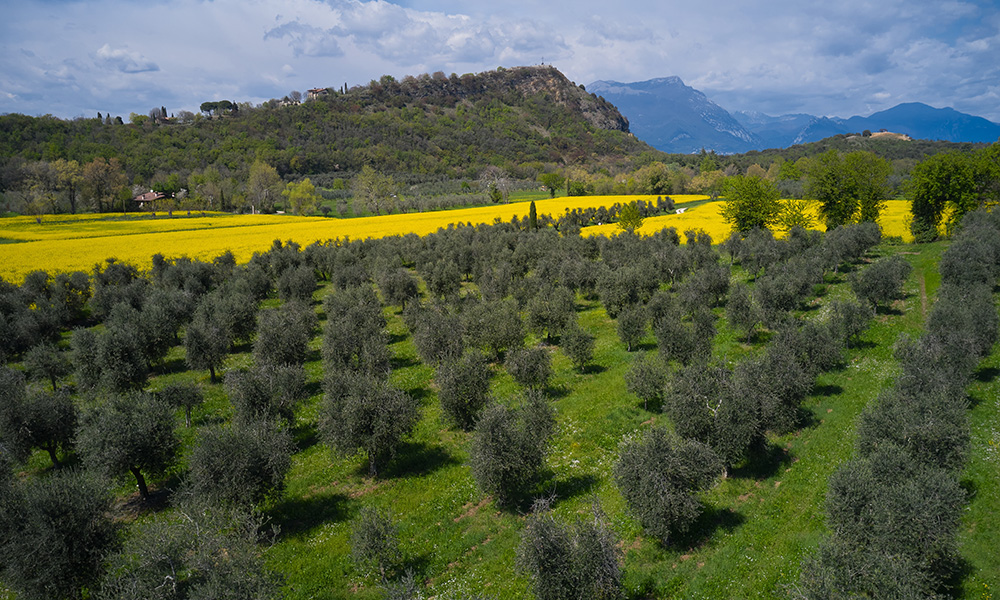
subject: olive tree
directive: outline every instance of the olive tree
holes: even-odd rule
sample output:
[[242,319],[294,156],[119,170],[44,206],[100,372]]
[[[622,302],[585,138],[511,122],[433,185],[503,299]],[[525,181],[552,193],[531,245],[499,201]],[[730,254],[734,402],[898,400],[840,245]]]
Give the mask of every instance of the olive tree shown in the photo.
[[595,506],[593,515],[568,525],[558,522],[549,510],[548,501],[536,501],[521,537],[516,564],[530,578],[532,591],[539,600],[611,600],[623,597],[621,563],[622,553],[615,535],[606,522],[599,508]]
[[26,369],[34,380],[45,380],[51,383],[53,391],[57,390],[58,380],[72,373],[72,367],[70,362],[65,356],[54,344],[43,343],[35,346],[24,355],[23,362]]
[[275,424],[261,421],[249,424],[210,428],[200,433],[189,460],[190,468],[186,482],[187,488],[207,505],[226,503],[249,508],[265,500],[268,496],[279,492],[283,489],[285,476],[290,466],[293,447],[291,436],[287,430],[277,428]]
[[439,397],[443,411],[450,420],[462,429],[469,430],[473,428],[480,413],[489,401],[490,381],[492,377],[492,372],[485,356],[480,352],[473,350],[467,352],[459,359],[447,362],[438,367],[436,377],[439,389]]
[[194,384],[173,383],[168,385],[158,392],[161,399],[171,406],[184,409],[186,427],[190,428],[192,421],[191,417],[193,408],[203,403],[204,399],[204,395],[200,387]]
[[481,492],[493,495],[499,505],[511,504],[523,490],[538,477],[543,466],[549,440],[554,430],[554,416],[544,397],[539,394],[529,393],[527,400],[521,407],[511,408],[499,403],[492,404],[483,411],[472,437],[470,459],[473,475]]
[[903,284],[912,269],[911,265],[904,259],[898,256],[880,259],[866,268],[851,274],[850,281],[851,286],[858,298],[869,303],[873,308],[876,312],[879,305],[886,305],[896,299],[903,297]]
[[0,580],[21,598],[28,600],[48,600],[54,598],[80,598],[85,588],[91,588],[100,576],[105,555],[117,547],[119,524],[111,518],[113,497],[105,483],[91,474],[78,470],[65,470],[42,478],[34,478],[22,483],[0,480]]
[[352,561],[359,570],[366,572],[377,572],[383,583],[387,582],[403,563],[398,530],[388,512],[367,506],[362,508],[352,528],[350,539]]
[[361,450],[367,455],[369,475],[376,476],[379,469],[392,459],[403,437],[411,431],[419,416],[419,403],[415,398],[382,380],[360,374],[334,373],[328,375],[319,426],[324,442],[339,452],[350,453]]
[[620,456],[613,469],[614,478],[630,510],[639,520],[646,531],[666,544],[673,535],[687,531],[700,514],[702,507],[696,493],[710,486],[722,470],[722,463],[711,448],[699,442],[678,437],[654,427],[637,439],[626,439],[620,449]]
[[163,473],[175,460],[178,448],[178,439],[174,431],[174,418],[170,406],[149,394],[137,392],[123,394],[114,395],[83,413],[77,436],[77,448],[87,466],[110,477],[119,477],[126,472],[131,473],[136,481],[141,497],[145,500],[150,497],[145,476]]
[[505,362],[505,366],[508,372],[515,381],[523,387],[537,390],[546,386],[552,374],[551,357],[548,351],[541,347],[517,349],[509,353]]
[[108,567],[95,595],[98,600],[166,600],[211,598],[221,600],[269,600],[282,598],[281,576],[269,569],[264,558],[264,546],[267,541],[262,534],[262,517],[247,511],[212,508],[186,503],[176,509],[136,524],[121,550],[107,557]]
[[667,377],[667,370],[664,364],[653,355],[643,355],[634,360],[625,376],[626,389],[643,401],[644,409],[648,409],[651,401],[658,410],[663,401]]
[[300,365],[281,365],[266,364],[246,369],[235,369],[227,372],[225,378],[225,390],[235,410],[235,421],[242,424],[282,419],[289,424],[294,423],[294,411],[298,403],[304,396],[306,378],[304,368]]

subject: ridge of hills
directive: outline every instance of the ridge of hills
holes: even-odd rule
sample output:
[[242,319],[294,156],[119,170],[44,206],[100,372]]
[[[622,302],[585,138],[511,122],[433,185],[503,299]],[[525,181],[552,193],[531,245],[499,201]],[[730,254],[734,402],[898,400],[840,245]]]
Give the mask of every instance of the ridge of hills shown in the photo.
[[448,77],[440,73],[396,80],[390,76],[343,91],[329,89],[318,98],[291,105],[274,100],[258,105],[224,103],[233,108],[220,115],[186,115],[184,119],[158,119],[134,114],[122,125],[87,117],[72,120],[11,114],[0,116],[0,161],[70,159],[88,163],[96,157],[119,158],[132,179],[151,180],[160,172],[188,172],[214,165],[222,171],[244,173],[255,159],[265,160],[285,176],[344,173],[345,178],[368,164],[390,173],[408,174],[411,179],[474,177],[489,164],[502,167],[516,177],[532,178],[553,164],[583,164],[591,167],[627,165],[637,156],[653,149],[630,134],[628,120],[609,102],[583,90],[552,66],[533,66]]

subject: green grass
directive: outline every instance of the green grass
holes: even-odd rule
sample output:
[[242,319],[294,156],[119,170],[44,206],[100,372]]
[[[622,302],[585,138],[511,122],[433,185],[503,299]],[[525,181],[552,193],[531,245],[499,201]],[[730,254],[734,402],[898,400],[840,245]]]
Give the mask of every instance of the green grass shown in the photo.
[[[566,521],[588,512],[596,498],[625,548],[625,580],[630,598],[783,598],[799,578],[800,563],[826,531],[823,504],[829,475],[853,454],[853,433],[856,416],[899,372],[891,351],[900,334],[919,334],[939,284],[937,266],[944,244],[881,246],[875,254],[900,253],[915,266],[906,284],[906,298],[879,314],[857,348],[849,349],[843,369],[822,374],[804,406],[811,419],[799,430],[770,440],[769,457],[737,469],[702,496],[708,508],[693,532],[667,547],[647,537],[629,513],[609,474],[622,438],[655,424],[667,424],[664,415],[644,410],[640,401],[625,391],[623,376],[639,352],[627,353],[599,302],[578,300],[580,324],[597,337],[593,361],[583,373],[576,371],[558,347],[552,346],[554,374],[550,389],[558,421],[545,480],[533,493],[555,496],[554,511]],[[376,479],[368,477],[363,456],[338,456],[318,440],[316,424],[321,398],[320,338],[314,339],[307,369],[314,393],[298,411],[294,431],[299,447],[283,494],[266,507],[269,519],[282,532],[266,553],[268,563],[286,577],[286,595],[292,599],[379,598],[376,581],[357,572],[350,562],[349,538],[353,519],[365,504],[389,510],[398,524],[408,565],[429,597],[449,592],[475,591],[499,598],[525,598],[528,581],[513,568],[526,508],[501,510],[478,492],[467,465],[469,434],[448,427],[438,406],[433,369],[420,363],[408,333],[395,309],[386,309],[394,357],[393,383],[420,399],[422,418],[395,461]],[[963,520],[960,547],[968,569],[959,598],[988,598],[1000,583],[1000,485],[996,479],[1000,460],[1000,405],[998,399],[1000,352],[992,354],[971,389],[973,448],[963,484],[974,493]],[[206,389],[206,403],[195,411],[193,429],[179,428],[188,447],[199,429],[228,420],[232,411],[220,384],[209,384],[208,373],[183,371],[183,346],[172,349],[165,362],[171,373],[154,378],[152,390],[174,381],[197,381]],[[828,277],[823,296],[812,301],[802,318],[823,320],[830,300],[851,295],[845,273]],[[721,320],[714,355],[729,362],[760,349],[740,341]],[[493,392],[503,400],[516,395],[517,385],[497,366]],[[228,358],[227,367],[247,364],[249,348]],[[47,456],[36,453],[29,468],[46,469]],[[174,485],[181,471],[180,466],[157,485]],[[119,495],[133,494],[135,484],[122,484]],[[653,336],[646,337],[645,349],[655,351]]]

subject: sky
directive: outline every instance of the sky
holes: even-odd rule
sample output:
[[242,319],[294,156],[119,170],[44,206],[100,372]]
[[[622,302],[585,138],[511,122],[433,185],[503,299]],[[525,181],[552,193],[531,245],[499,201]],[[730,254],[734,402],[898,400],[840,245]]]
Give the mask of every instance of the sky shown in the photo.
[[0,112],[63,117],[145,114],[155,107],[196,112],[201,102],[224,99],[255,104],[311,88],[361,85],[387,74],[397,78],[439,71],[462,74],[523,65],[552,64],[579,85],[599,80],[633,82],[675,75],[729,111],[745,110],[777,115],[801,112],[836,117],[865,116],[907,101],[952,108],[1000,123],[1000,6],[993,0],[839,0],[819,3],[796,0],[544,0],[394,0],[0,0]]

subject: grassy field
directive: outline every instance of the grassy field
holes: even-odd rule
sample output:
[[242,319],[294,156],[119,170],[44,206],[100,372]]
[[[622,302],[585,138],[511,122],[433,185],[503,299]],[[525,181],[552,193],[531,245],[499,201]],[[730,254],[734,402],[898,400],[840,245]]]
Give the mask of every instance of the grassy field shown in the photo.
[[[821,375],[805,405],[811,419],[798,431],[771,439],[768,458],[734,471],[702,496],[708,508],[693,532],[667,548],[647,537],[629,513],[609,474],[622,439],[667,419],[624,391],[623,376],[642,351],[656,351],[650,335],[639,352],[627,353],[600,303],[577,299],[581,325],[597,337],[593,363],[581,374],[557,348],[551,346],[555,374],[549,389],[557,417],[557,430],[547,462],[548,475],[535,493],[555,497],[554,510],[565,521],[586,513],[598,500],[623,545],[629,598],[783,598],[798,579],[801,558],[814,549],[825,530],[823,504],[829,475],[853,454],[853,428],[858,413],[899,373],[891,349],[900,335],[920,333],[939,284],[937,267],[945,242],[915,246],[884,243],[869,258],[899,253],[915,267],[906,284],[906,298],[878,316],[859,346],[847,352],[844,368]],[[298,447],[284,494],[265,509],[268,517],[282,532],[266,553],[269,564],[284,575],[289,599],[379,598],[376,581],[356,573],[349,559],[349,539],[353,518],[364,505],[388,509],[398,524],[407,562],[429,598],[467,590],[502,599],[526,597],[527,581],[513,567],[526,507],[503,511],[476,490],[467,462],[468,434],[449,428],[442,418],[431,368],[419,362],[408,331],[395,309],[385,309],[392,341],[394,384],[420,399],[422,417],[394,463],[377,479],[368,478],[363,456],[337,456],[318,440],[316,426],[322,377],[319,336],[313,340],[307,370],[314,393],[297,412],[294,431]],[[963,519],[960,549],[968,570],[956,598],[989,598],[1000,583],[1000,482],[997,475],[1000,464],[1000,352],[993,352],[971,388],[973,449],[962,484],[973,494]],[[150,382],[153,391],[175,381],[196,381],[206,392],[207,402],[194,413],[194,430],[228,420],[232,410],[220,384],[210,384],[207,372],[185,372],[183,345],[168,354],[165,371]],[[113,239],[129,247],[149,235],[153,247],[166,247],[184,233],[193,245],[208,239],[242,239],[228,216],[154,221],[169,230],[159,233],[135,231]],[[825,292],[800,314],[806,319],[824,319],[830,300],[851,296],[845,273],[828,276]],[[734,362],[761,349],[739,341],[722,319],[714,350],[717,359]],[[273,238],[296,239],[295,218],[259,217],[261,224],[248,226],[267,248]],[[504,402],[518,392],[515,383],[498,366],[493,393]],[[75,238],[83,248],[104,239],[94,219],[80,218],[91,229]],[[227,368],[250,364],[249,354],[241,351],[228,357]],[[183,465],[153,486],[161,489],[176,484]],[[48,456],[36,452],[28,469],[48,469]],[[194,439],[194,431],[181,428],[186,445]],[[2,237],[21,235],[17,226],[5,231]],[[30,264],[33,254],[10,255]],[[314,294],[318,303],[328,290],[323,287]],[[33,242],[0,245],[1,251]],[[206,253],[209,258],[235,243]],[[126,497],[132,491],[124,485],[118,492]],[[711,202],[697,208],[716,209]],[[53,265],[70,261],[61,256]]]
[[[559,424],[548,461],[549,477],[535,493],[555,496],[555,513],[567,521],[589,511],[596,498],[623,543],[628,594],[634,598],[782,598],[797,580],[801,558],[813,549],[824,531],[823,502],[828,476],[852,454],[853,423],[863,407],[898,374],[890,349],[900,334],[920,332],[938,284],[936,266],[944,244],[918,246],[882,246],[880,254],[902,253],[915,267],[906,285],[907,297],[877,319],[859,347],[849,351],[844,369],[822,375],[805,405],[811,416],[809,424],[796,432],[771,439],[770,458],[734,472],[703,496],[708,508],[694,533],[667,548],[646,537],[628,512],[609,474],[622,438],[666,419],[623,391],[623,374],[640,352],[627,353],[600,304],[578,300],[581,324],[598,338],[593,364],[582,374],[574,370],[558,348],[551,347],[556,374],[550,387]],[[527,581],[514,570],[514,559],[525,510],[501,510],[476,490],[467,462],[468,434],[449,428],[440,415],[432,369],[420,363],[399,314],[387,308],[394,360],[393,383],[422,400],[422,418],[397,459],[378,480],[367,477],[363,456],[338,457],[317,440],[315,428],[321,374],[318,337],[307,370],[318,392],[298,412],[295,430],[299,445],[284,495],[268,508],[268,516],[283,532],[268,553],[269,564],[287,576],[287,596],[294,599],[377,598],[376,581],[357,574],[348,557],[352,519],[365,504],[388,509],[399,525],[407,562],[430,597],[458,591],[482,591],[499,598],[521,598],[527,593]],[[962,549],[971,569],[960,598],[982,598],[981,590],[996,587],[997,498],[997,369],[986,368],[972,393],[981,399],[973,412],[977,440],[966,484],[977,490],[966,517]],[[209,384],[207,373],[182,372],[156,378],[154,390],[172,380],[193,378],[208,390],[209,402],[195,414],[196,428],[227,419],[231,410],[219,385]],[[734,362],[759,348],[745,346],[722,324],[715,349],[718,358]],[[842,274],[828,280],[827,292],[803,313],[804,318],[824,318],[828,301],[851,294]],[[516,395],[516,384],[499,369],[493,392],[503,400]],[[229,367],[249,363],[248,354],[232,354]],[[169,361],[182,361],[184,350],[175,347]],[[1000,364],[1000,355],[992,356],[989,365]],[[644,347],[652,350],[654,342],[650,336]]]
[[[170,257],[187,256],[193,259],[209,260],[228,250],[233,252],[239,262],[245,262],[256,252],[266,251],[274,240],[292,240],[304,247],[314,242],[339,238],[363,239],[407,234],[426,235],[451,224],[464,223],[479,224],[527,217],[530,202],[520,201],[509,204],[412,214],[400,214],[344,219],[282,215],[234,215],[218,213],[176,214],[172,217],[135,213],[128,218],[118,214],[45,216],[39,224],[34,217],[10,217],[0,220],[0,278],[19,283],[29,271],[40,269],[53,273],[63,271],[91,271],[96,264],[111,256],[147,269],[155,253]],[[717,243],[729,236],[729,228],[719,217],[720,202],[703,203],[707,196],[672,196],[680,209],[687,203],[698,203],[696,207],[674,215],[647,218],[640,232],[648,235],[665,227],[676,227],[679,232],[694,229],[706,230]],[[559,217],[568,209],[608,206],[640,199],[655,201],[656,197],[634,196],[584,196],[536,200],[537,213]],[[890,201],[881,224],[886,235],[907,237],[908,202]],[[584,235],[610,235],[618,229],[614,223],[585,228]]]

